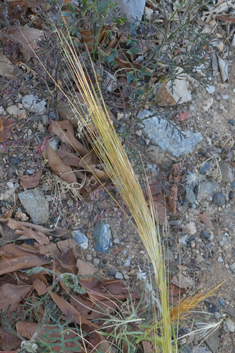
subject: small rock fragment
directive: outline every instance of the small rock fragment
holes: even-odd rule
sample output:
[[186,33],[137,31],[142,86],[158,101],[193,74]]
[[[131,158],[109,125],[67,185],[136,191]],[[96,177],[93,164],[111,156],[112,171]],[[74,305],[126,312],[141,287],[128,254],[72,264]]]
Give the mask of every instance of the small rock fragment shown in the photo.
[[188,187],[186,187],[186,193],[185,198],[188,203],[193,204],[196,200],[196,196],[192,189]]
[[210,98],[204,102],[203,110],[206,111],[208,111],[211,107],[213,104],[213,98],[212,97]]
[[18,194],[21,203],[25,209],[26,211],[30,216],[34,224],[45,224],[49,219],[49,204],[41,190],[37,188],[34,189],[26,191]]
[[112,237],[109,225],[104,223],[104,222],[99,221],[101,222],[97,222],[96,226],[95,226],[93,235],[96,241],[96,243],[94,249],[105,254],[107,254],[109,248],[111,243]]
[[234,119],[229,119],[228,123],[232,125],[234,125]]
[[19,113],[19,109],[20,110],[17,106],[13,105],[11,106],[9,106],[6,110],[9,114],[15,116],[13,117],[17,117]]
[[114,269],[110,269],[108,272],[108,275],[111,276],[115,276],[115,270]]
[[202,229],[201,234],[205,239],[210,239],[210,234],[203,230]]
[[197,195],[197,200],[201,200],[202,198],[206,198],[210,195],[212,195],[212,196],[216,193],[220,192],[221,190],[221,189],[219,185],[216,181],[212,180],[214,181],[210,181],[202,182],[200,184],[199,191]]
[[92,255],[88,254],[86,256],[86,260],[90,262],[92,259]]
[[232,183],[234,180],[234,176],[232,172],[232,170],[230,164],[226,163],[222,163],[220,166],[221,171],[222,175],[222,181],[225,183]]
[[207,92],[210,94],[215,92],[215,86],[210,85],[206,87]]
[[233,321],[230,319],[228,319],[224,321],[224,328],[227,332],[227,330],[230,332],[234,333],[235,331],[235,325]]
[[38,97],[33,95],[34,94],[29,94],[31,95],[25,95],[22,99],[22,103],[25,109],[29,109],[30,107],[30,112],[35,113],[39,113],[45,109],[46,105],[47,104],[45,100],[38,100]]
[[88,239],[80,230],[76,230],[72,232],[72,234],[73,238],[78,245],[83,249],[84,249],[84,250],[88,248]]
[[205,174],[207,170],[208,171],[211,167],[211,163],[208,161],[204,163],[200,170],[200,171],[201,174]]
[[224,206],[226,201],[225,196],[221,193],[220,192],[215,194],[214,195],[214,201],[218,206],[222,207]]
[[117,278],[115,279],[119,279],[122,280],[123,278],[123,276],[121,272],[117,272],[115,276]]

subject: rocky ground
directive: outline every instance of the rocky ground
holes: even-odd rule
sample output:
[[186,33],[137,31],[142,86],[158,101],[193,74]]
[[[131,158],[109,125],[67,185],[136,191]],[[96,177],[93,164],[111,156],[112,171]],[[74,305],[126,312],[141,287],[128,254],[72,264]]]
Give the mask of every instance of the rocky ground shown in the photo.
[[[202,305],[201,310],[211,315],[201,315],[200,320],[211,323],[219,322],[224,317],[223,323],[204,342],[202,337],[194,335],[181,339],[185,346],[182,352],[213,353],[235,352],[234,345],[235,319],[235,232],[235,181],[234,177],[235,159],[235,118],[234,114],[235,102],[235,72],[234,53],[232,49],[226,59],[229,61],[229,80],[224,84],[219,71],[213,76],[211,61],[208,62],[207,75],[202,77],[208,82],[206,87],[188,76],[184,78],[186,85],[181,95],[185,103],[165,108],[165,112],[171,114],[174,126],[159,118],[157,112],[147,106],[139,114],[140,119],[156,114],[145,122],[144,127],[136,122],[130,132],[124,115],[121,111],[115,117],[118,132],[122,137],[128,131],[128,139],[124,144],[127,150],[130,143],[145,157],[144,166],[149,174],[154,176],[158,181],[163,174],[168,180],[173,171],[173,165],[181,163],[180,176],[178,187],[177,209],[175,213],[167,209],[165,222],[159,226],[165,248],[166,269],[176,280],[180,272],[185,282],[178,286],[192,292],[204,289],[209,291],[224,281],[226,282],[216,291],[216,295]],[[89,202],[80,200],[63,188],[47,164],[34,155],[37,142],[19,143],[16,131],[10,143],[0,143],[0,203],[2,216],[10,209],[14,209],[14,217],[22,221],[29,221],[52,229],[56,227],[67,228],[72,231],[62,239],[74,239],[70,246],[76,246],[81,259],[103,271],[106,278],[122,279],[127,286],[142,285],[152,267],[141,241],[130,220],[118,206],[115,201],[118,197],[114,190],[96,192]],[[1,116],[18,117],[29,109],[35,114],[44,110],[46,105],[45,97],[35,83],[33,75],[27,75],[28,89],[8,101],[7,106],[1,107]],[[40,181],[36,188],[22,186],[21,175],[34,175],[38,172]],[[42,115],[38,121],[37,132],[40,139],[47,135],[48,115]],[[38,105],[32,110],[30,95],[40,97]],[[19,240],[15,243],[23,242],[33,246],[34,240]],[[57,244],[62,238],[51,237],[51,241]],[[27,138],[31,141],[32,130],[28,129]],[[48,118],[56,120],[57,116],[52,114]],[[187,333],[193,329],[186,324]],[[133,164],[139,162],[134,157]],[[196,316],[196,325],[200,325]],[[159,98],[164,99],[160,92]]]

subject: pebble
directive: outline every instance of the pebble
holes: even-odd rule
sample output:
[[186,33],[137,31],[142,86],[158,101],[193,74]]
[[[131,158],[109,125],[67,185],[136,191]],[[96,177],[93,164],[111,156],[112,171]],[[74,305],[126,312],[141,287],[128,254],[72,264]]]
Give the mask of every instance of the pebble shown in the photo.
[[201,174],[205,174],[207,170],[208,171],[211,167],[211,163],[208,161],[209,162],[205,162],[201,168],[200,171]]
[[115,276],[115,270],[114,269],[110,269],[108,272],[108,275],[111,276]]
[[169,262],[173,260],[174,258],[174,256],[171,250],[167,249],[166,249],[164,253],[164,256],[165,262]]
[[72,234],[73,238],[78,245],[83,249],[84,249],[84,250],[88,248],[88,239],[80,230],[76,230],[72,232]]
[[234,125],[234,119],[229,119],[228,123],[232,125]]
[[234,180],[234,176],[232,172],[232,170],[230,164],[226,163],[222,163],[220,166],[221,171],[222,175],[222,181],[225,183],[232,183]]
[[200,199],[205,198],[209,196],[209,195],[213,195],[221,191],[221,189],[219,185],[216,181],[212,180],[214,181],[210,181],[202,182],[200,184],[199,191],[197,195],[197,200],[202,200]]
[[48,120],[48,116],[47,115],[43,115],[41,118],[41,121],[43,126],[47,126],[49,122]]
[[99,265],[100,261],[99,259],[94,259],[93,262],[94,266],[98,267],[97,266]]
[[179,244],[184,245],[182,246],[187,246],[187,241],[188,235],[185,235],[180,238],[179,239]]
[[215,86],[210,85],[206,87],[207,92],[210,94],[215,92]]
[[229,95],[224,95],[222,96],[224,100],[225,100],[229,99]]
[[220,255],[217,261],[220,263],[223,263],[224,260],[223,259]]
[[235,326],[234,322],[230,319],[226,319],[224,322],[224,330],[228,330],[230,332],[234,333],[235,331]]
[[86,260],[90,262],[92,259],[92,255],[88,254],[86,256]]
[[208,240],[209,238],[210,240],[210,234],[203,230],[202,229],[201,234],[204,238]]
[[234,181],[231,185],[231,188],[235,188],[235,183]]
[[226,202],[225,196],[220,192],[216,193],[214,195],[214,201],[218,206],[223,207],[225,204],[225,200]]
[[94,249],[105,254],[107,254],[108,251],[111,245],[112,237],[110,227],[109,225],[104,223],[105,222],[98,221],[100,222],[97,222],[95,227],[94,230],[93,235],[96,242]]
[[130,258],[129,258],[125,261],[124,266],[126,267],[130,266]]
[[49,204],[41,190],[37,188],[35,188],[18,194],[21,203],[26,211],[30,216],[34,224],[45,224],[49,219]]
[[186,193],[185,198],[188,203],[193,204],[196,200],[196,196],[192,189],[188,187],[186,187]]
[[19,113],[19,108],[17,106],[13,105],[11,106],[9,106],[6,110],[9,114],[14,116],[17,117]]
[[19,162],[20,161],[18,157],[10,157],[9,160],[10,163],[14,165],[17,165]]
[[116,279],[118,279],[122,280],[123,278],[123,276],[121,272],[117,272],[115,276]]
[[224,307],[225,305],[224,301],[220,298],[219,297],[218,301],[221,306]]

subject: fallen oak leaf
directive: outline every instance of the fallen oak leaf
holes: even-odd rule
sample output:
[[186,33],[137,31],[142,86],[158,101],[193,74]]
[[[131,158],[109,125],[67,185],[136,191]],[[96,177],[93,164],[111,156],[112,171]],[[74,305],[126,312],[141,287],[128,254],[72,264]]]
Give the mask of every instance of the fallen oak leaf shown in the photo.
[[0,76],[4,77],[8,79],[16,79],[17,77],[16,75],[17,71],[16,69],[8,58],[4,55],[0,54]]
[[89,150],[81,143],[75,138],[73,125],[67,120],[60,121],[56,121],[52,120],[51,124],[52,128],[52,133],[56,134],[61,140],[69,145],[78,153],[83,156],[89,153]]
[[0,310],[3,311],[7,311],[7,316],[9,317],[13,311],[17,308],[19,304],[26,295],[31,291],[32,287],[31,285],[17,285],[9,284],[7,283],[0,287]]
[[19,270],[33,268],[31,267],[43,266],[51,263],[53,261],[50,259],[48,259],[41,255],[35,250],[32,248],[27,248],[13,244],[8,244],[0,247],[0,275],[1,275]]
[[[28,239],[34,239],[41,245],[46,245],[50,244],[50,241],[48,237],[43,233],[39,231],[35,231],[30,228],[25,227],[22,225],[20,225],[21,229],[16,230],[16,232],[17,234],[26,235]],[[22,237],[21,238],[22,240]]]
[[77,179],[70,166],[66,165],[61,159],[58,155],[51,147],[47,142],[45,150],[43,152],[43,157],[47,160],[50,167],[56,175],[57,175],[63,180],[69,183],[69,184],[76,183],[77,185]]
[[41,170],[37,173],[29,176],[25,175],[19,176],[20,182],[22,186],[29,189],[34,188],[38,185],[42,174],[42,170]]
[[73,319],[71,320],[79,325],[84,324],[86,324],[96,329],[100,329],[100,327],[94,323],[88,320],[82,316],[80,314],[75,308],[64,299],[55,293],[54,292],[50,292],[50,295],[54,301],[58,306],[60,309],[68,319]]

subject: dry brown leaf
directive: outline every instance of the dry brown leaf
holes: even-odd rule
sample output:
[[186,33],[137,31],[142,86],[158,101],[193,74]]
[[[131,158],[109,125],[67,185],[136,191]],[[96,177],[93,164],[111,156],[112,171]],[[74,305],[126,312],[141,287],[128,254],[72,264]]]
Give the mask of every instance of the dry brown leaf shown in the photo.
[[100,327],[94,323],[81,316],[79,312],[70,304],[64,299],[60,297],[60,296],[53,292],[50,293],[50,294],[52,298],[58,306],[60,309],[68,319],[73,319],[71,320],[79,325],[84,324],[86,324],[96,329],[100,329]]
[[0,252],[0,275],[1,275],[23,269],[26,269],[34,267],[46,265],[51,263],[52,261],[51,259],[47,259],[42,255],[38,254],[37,251],[32,248],[27,248],[13,244],[8,244],[1,247]]
[[180,273],[178,275],[174,275],[172,278],[171,283],[180,288],[182,288],[184,289],[192,287],[194,283],[191,277],[186,276]]
[[15,119],[7,119],[4,117],[0,117],[0,142],[3,142],[7,140],[10,136],[12,132],[12,129],[15,125]]
[[84,279],[80,279],[80,283],[87,291],[87,293],[93,302],[100,301],[106,299],[111,299],[115,298],[119,300],[125,300],[125,299],[130,297],[130,294],[133,301],[134,299],[138,299],[141,297],[136,293],[131,293],[124,287],[123,283],[119,280],[104,280],[102,281],[96,278],[89,279],[83,278]]
[[32,27],[18,27],[16,28],[11,28],[7,30],[2,30],[1,33],[1,39],[3,43],[4,44],[5,44],[10,41],[12,41],[18,44],[20,44],[20,48],[24,57],[25,61],[27,62],[29,61],[31,57],[35,57],[35,52],[39,53],[38,52],[40,48],[37,43],[39,40],[45,36],[45,32],[41,30],[36,29]]
[[155,210],[155,215],[157,222],[161,223],[165,222],[166,218],[166,204],[165,200],[164,200],[162,195],[160,195],[158,196],[153,198],[153,202]]
[[12,351],[12,349],[16,349],[19,348],[22,341],[21,339],[14,334],[11,333],[7,331],[2,327],[0,327],[0,346],[2,350],[5,350],[1,353],[16,353],[19,351]]
[[204,213],[200,213],[199,216],[200,220],[205,224],[208,229],[214,228],[213,227],[213,226],[212,222],[206,212],[202,212]]
[[57,153],[63,162],[65,164],[69,166],[77,167],[78,169],[80,161],[80,160],[81,159],[74,154],[75,153],[67,152],[59,149],[58,148]]
[[17,71],[8,58],[4,55],[0,54],[0,76],[4,77],[8,79],[16,79],[17,77],[16,75]]
[[21,225],[21,229],[20,229],[15,232],[22,235],[22,234],[28,236],[26,237],[30,239],[34,239],[41,245],[46,245],[50,244],[50,241],[48,237],[43,233],[39,231],[35,231],[30,228],[24,227],[25,226]]
[[97,168],[97,165],[99,162],[98,158],[95,152],[94,151],[90,151],[86,156],[81,159],[79,164],[82,169],[92,172],[100,179],[104,179],[108,178],[108,176],[106,172]]
[[71,168],[71,167],[63,163],[61,159],[58,155],[51,147],[48,142],[45,149],[44,148],[43,157],[47,160],[50,167],[56,175],[57,175],[63,180],[64,180],[70,184],[71,183],[77,183],[77,181],[76,177]]
[[100,271],[96,268],[94,266],[90,265],[83,261],[79,259],[77,259],[78,276],[89,276],[94,274]]
[[32,287],[31,285],[20,285],[4,284],[0,289],[0,310],[3,311],[7,311],[7,316],[9,317],[12,312],[17,308],[22,299],[26,297],[29,292],[31,291]]
[[83,156],[89,153],[89,150],[76,139],[74,135],[74,129],[72,124],[67,120],[60,121],[56,121],[52,120],[52,133],[56,134],[61,140],[69,145],[79,154]]
[[29,189],[34,188],[38,185],[42,174],[42,170],[41,170],[35,174],[28,176],[27,175],[19,176],[20,182],[22,186]]
[[38,295],[43,295],[47,293],[47,286],[43,281],[38,278],[37,277],[33,283],[33,289],[35,289],[37,291]]

